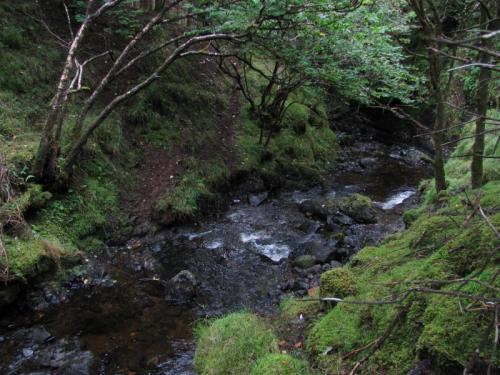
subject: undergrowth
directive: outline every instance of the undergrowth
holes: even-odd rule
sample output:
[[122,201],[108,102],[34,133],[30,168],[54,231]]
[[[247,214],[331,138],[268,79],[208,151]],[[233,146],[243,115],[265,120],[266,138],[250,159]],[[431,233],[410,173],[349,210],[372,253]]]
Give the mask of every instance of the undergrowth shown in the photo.
[[[129,168],[134,158],[123,134],[118,115],[109,119],[97,132],[85,148],[84,153],[76,168],[74,184],[67,191],[54,194],[43,191],[40,185],[34,184],[34,178],[30,172],[35,153],[37,149],[46,109],[54,90],[53,84],[57,79],[60,67],[61,51],[46,34],[43,26],[27,17],[27,13],[36,14],[38,8],[34,2],[10,2],[0,5],[0,136],[1,152],[5,163],[2,167],[9,171],[12,199],[0,208],[1,227],[8,221],[6,216],[20,212],[28,222],[20,226],[19,230],[7,227],[1,236],[7,253],[0,260],[0,268],[8,271],[8,278],[24,278],[37,272],[45,258],[57,263],[57,259],[78,249],[87,250],[102,245],[100,238],[105,238],[105,231],[119,219],[118,204],[118,186],[123,184],[125,171]],[[69,123],[62,142],[63,150],[70,142],[71,132]],[[76,100],[72,105],[79,106]]]

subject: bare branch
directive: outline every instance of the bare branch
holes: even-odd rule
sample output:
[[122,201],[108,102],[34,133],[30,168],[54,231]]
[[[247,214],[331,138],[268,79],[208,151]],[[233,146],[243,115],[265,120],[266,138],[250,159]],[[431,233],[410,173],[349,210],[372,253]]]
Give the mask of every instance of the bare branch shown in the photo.
[[487,224],[496,236],[499,240],[500,238],[500,234],[499,232],[492,223],[491,221],[485,213],[480,204],[479,203],[478,208],[480,213],[483,218],[486,222]]
[[62,0],[62,4],[64,8],[67,21],[69,33],[70,33],[71,39],[74,39],[74,35],[71,22],[71,19],[68,8],[65,2],[65,0]]
[[498,66],[494,64],[490,64],[475,62],[477,63],[471,63],[452,68],[447,70],[449,72],[453,71],[467,68],[472,67],[479,67],[486,68],[491,70],[500,72],[500,68],[496,67]]
[[229,40],[241,38],[241,34],[212,33],[193,37],[176,48],[163,62],[155,71],[142,81],[128,90],[117,96],[103,108],[94,121],[88,126],[80,137],[73,145],[66,159],[64,168],[69,174],[69,170],[73,165],[81,149],[87,141],[95,129],[101,125],[115,107],[148,86],[153,82],[159,79],[161,75],[176,59],[180,57],[180,54],[187,50],[192,46],[210,40]]
[[443,38],[438,38],[436,39],[432,39],[430,40],[441,44],[442,44],[459,46],[470,49],[475,50],[494,57],[497,59],[500,59],[500,53],[493,50],[462,42]]
[[[457,143],[463,140],[468,139],[475,138],[476,135],[470,135],[472,136],[467,136],[463,137],[447,142],[443,143],[443,147],[444,146]],[[500,131],[500,128],[493,128],[495,129],[490,129],[486,130],[483,132],[479,133],[479,135]]]

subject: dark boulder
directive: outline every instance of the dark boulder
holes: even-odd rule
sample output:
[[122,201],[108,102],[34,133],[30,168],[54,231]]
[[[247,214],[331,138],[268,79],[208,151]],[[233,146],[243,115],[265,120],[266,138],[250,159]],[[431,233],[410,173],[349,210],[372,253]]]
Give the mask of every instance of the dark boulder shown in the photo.
[[321,226],[319,222],[311,220],[305,220],[305,221],[296,226],[296,228],[302,231],[307,234],[312,234],[317,232]]
[[336,250],[336,241],[332,240],[326,243],[318,240],[313,240],[300,245],[292,252],[292,258],[297,259],[300,257],[307,256],[313,257],[316,263],[323,263],[327,262],[331,260]]
[[359,223],[366,224],[371,224],[377,222],[377,212],[373,203],[370,198],[367,197],[360,194],[354,194],[350,196],[340,199],[338,203],[341,211]]
[[1,284],[0,287],[0,307],[2,307],[7,306],[11,304],[16,300],[22,289],[19,283],[13,283],[11,284]]
[[346,226],[354,224],[354,222],[352,218],[340,212],[338,212],[334,214],[327,217],[327,219],[326,223],[328,228],[335,228],[339,225],[343,225]]
[[377,159],[372,157],[364,157],[359,160],[359,165],[363,168],[369,168],[374,167],[377,163]]
[[190,302],[195,295],[198,283],[197,279],[190,271],[186,270],[182,270],[176,275],[166,283],[166,299],[171,302],[180,303],[185,303]]
[[249,204],[254,207],[256,207],[262,204],[268,197],[268,192],[264,192],[257,194],[253,194],[249,195],[248,200]]
[[332,201],[328,200],[318,199],[309,199],[302,202],[299,206],[299,209],[305,216],[324,221],[326,221],[328,216],[335,212],[335,208],[332,204]]

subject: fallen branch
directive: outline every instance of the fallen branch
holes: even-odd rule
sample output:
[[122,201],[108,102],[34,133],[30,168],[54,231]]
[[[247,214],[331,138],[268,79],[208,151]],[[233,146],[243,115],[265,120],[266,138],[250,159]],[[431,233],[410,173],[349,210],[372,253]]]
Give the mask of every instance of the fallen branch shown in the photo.
[[500,238],[500,234],[493,224],[491,222],[487,215],[484,212],[484,211],[479,203],[478,208],[479,212],[487,224],[496,236],[499,240]]
[[298,300],[302,302],[312,301],[344,303],[358,305],[378,305],[395,304],[400,303],[407,299],[412,293],[425,293],[443,295],[454,297],[467,299],[484,303],[489,306],[500,303],[500,299],[492,297],[491,298],[487,297],[454,291],[442,290],[424,287],[413,287],[399,294],[403,297],[396,299],[385,299],[369,301],[351,300],[344,299],[337,297],[307,298]]

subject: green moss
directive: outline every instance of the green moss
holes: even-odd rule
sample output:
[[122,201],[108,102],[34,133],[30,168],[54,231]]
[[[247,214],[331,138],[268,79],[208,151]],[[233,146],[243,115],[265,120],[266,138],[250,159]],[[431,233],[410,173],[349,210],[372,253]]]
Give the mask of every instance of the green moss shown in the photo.
[[[236,146],[241,158],[239,168],[244,170],[265,169],[276,172],[289,177],[299,177],[308,180],[312,183],[320,181],[322,172],[333,167],[337,147],[335,135],[329,127],[314,127],[309,124],[301,131],[294,130],[290,125],[272,137],[268,147],[258,144],[260,129],[248,115],[248,111],[243,111],[236,131]],[[290,108],[298,108],[300,112],[309,108],[296,104]],[[304,116],[296,115],[295,119],[303,124]]]
[[373,203],[370,198],[360,194],[354,194],[344,198],[342,198],[337,202],[341,210],[349,216],[355,219],[356,221],[366,223],[371,223],[376,222],[376,212]]
[[284,354],[269,354],[259,359],[253,368],[251,374],[254,375],[305,375],[309,374],[307,362]]
[[432,251],[438,249],[454,238],[462,229],[453,218],[446,216],[432,216],[428,217],[424,217],[414,223],[411,229],[411,236],[409,246],[412,249],[416,251]]
[[218,115],[228,107],[228,91],[224,81],[220,80],[216,81],[201,79],[198,62],[194,60],[187,59],[173,64],[165,73],[164,77],[146,89],[127,109],[124,117],[128,124],[139,125],[138,133],[144,140],[155,147],[167,150],[180,150],[194,154],[206,151],[207,145],[213,145],[225,140],[220,140],[220,119]]
[[[449,185],[447,190],[452,196],[455,192],[459,192],[470,187],[470,167],[472,148],[474,142],[474,138],[468,138],[460,141],[457,145],[450,158],[447,162],[445,166],[446,177]],[[500,180],[500,164],[496,161],[500,154],[500,147],[497,147],[497,138],[494,133],[487,133],[485,136],[485,155],[489,156],[483,160],[484,183],[486,184],[491,181],[496,181]],[[430,188],[425,190],[424,201],[424,206],[436,204],[439,200],[434,189]],[[467,137],[474,134],[474,123],[469,123],[462,131],[461,137]],[[488,117],[500,119],[500,112],[494,109],[488,110]],[[496,127],[492,122],[486,125],[486,131],[491,131]],[[429,182],[428,186],[433,185],[433,182]]]
[[301,314],[305,317],[311,317],[319,311],[321,307],[319,301],[311,300],[310,296],[298,299],[291,297],[283,299],[280,304],[280,314],[283,319],[287,321],[294,320],[298,318]]
[[[356,292],[348,297],[360,301],[378,301],[400,296],[415,284],[433,288],[455,289],[459,284],[434,284],[431,280],[447,280],[466,277],[487,265],[500,242],[483,219],[477,216],[469,220],[467,228],[462,225],[467,215],[463,202],[459,208],[454,206],[466,200],[465,194],[453,196],[433,211],[420,209],[415,215],[413,222],[406,231],[390,236],[381,246],[364,248],[352,260],[349,268],[356,276]],[[437,368],[444,370],[463,368],[463,364],[471,358],[491,317],[482,309],[464,309],[469,302],[462,301],[462,309],[456,298],[424,293],[413,293],[405,301],[408,311],[381,348],[372,355],[362,370],[367,373],[386,372],[390,374],[406,373],[413,367],[422,353],[435,359]],[[315,364],[327,372],[338,372],[343,368],[350,368],[370,349],[363,349],[345,358],[353,349],[369,348],[374,339],[381,336],[398,312],[402,304],[374,305],[350,305],[341,303],[314,324],[309,333],[307,343]],[[498,182],[491,181],[486,187],[483,197],[488,204],[493,204],[494,199],[490,195],[497,191]],[[461,291],[467,293],[488,293],[477,284],[471,283]],[[500,226],[500,214],[489,212],[489,218],[495,227]],[[486,282],[491,279],[493,272],[490,267],[479,278]],[[480,355],[488,362],[491,357],[491,346],[487,344],[487,349]]]
[[320,363],[329,353],[339,351],[347,352],[355,349],[362,340],[363,334],[359,329],[361,318],[360,309],[347,304],[339,304],[313,325],[307,338],[306,347],[309,353],[317,357],[316,360]]
[[[491,317],[483,308],[469,308],[467,312],[462,305],[455,299],[437,295],[430,297],[423,319],[424,328],[418,342],[419,349],[431,352],[441,366],[452,365],[459,367],[465,366],[480,343]],[[461,291],[465,293],[488,293],[485,289],[474,283],[470,283]],[[495,271],[491,268],[478,277],[486,282]],[[488,345],[479,355],[483,358],[490,358],[493,354]],[[497,348],[495,368],[500,365],[500,353]],[[454,288],[444,288],[452,291]]]
[[59,242],[58,240],[53,238],[48,239],[28,237],[24,238],[8,236],[3,236],[2,240],[5,246],[7,257],[0,257],[0,269],[8,271],[9,278],[16,278],[23,279],[27,276],[36,272],[42,265],[42,261],[45,259],[52,262],[56,260],[61,256],[65,255],[67,251]]
[[500,183],[498,183],[498,179],[487,183],[481,187],[481,199],[480,201],[483,208],[498,208],[498,198],[500,195]]
[[406,227],[408,227],[414,222],[417,220],[421,213],[419,209],[415,208],[411,209],[410,209],[404,212],[403,217],[404,222]]
[[311,255],[302,255],[293,260],[294,265],[300,268],[305,269],[309,268],[315,265],[316,261],[315,257]]
[[314,127],[317,128],[324,128],[329,127],[329,122],[325,107],[322,103],[316,103],[312,108],[309,115],[309,124]]
[[25,192],[11,201],[5,204],[0,207],[0,223],[5,223],[13,215],[15,215],[19,212],[23,214],[30,210],[39,209],[45,206],[52,197],[52,194],[43,190],[41,185],[35,184],[30,184]]
[[320,280],[320,293],[321,297],[335,297],[342,298],[351,295],[355,293],[357,289],[356,284],[356,280],[353,273],[346,267],[342,267],[329,270],[322,274]]
[[[446,247],[442,250],[441,255],[449,265],[451,271],[458,275],[464,275],[479,267],[492,256],[493,249],[500,245],[500,242],[491,229],[484,221],[480,220],[471,223],[468,228],[463,229],[452,239],[448,242]],[[500,227],[500,214],[495,214],[489,218],[493,225],[498,228]]]
[[216,320],[207,325],[201,325],[196,328],[197,342],[197,347],[194,361],[196,369],[200,375],[214,374],[227,374],[242,375],[250,373],[255,361],[278,350],[276,337],[257,316],[244,312],[230,314],[230,315]]
[[171,192],[167,192],[156,204],[154,208],[156,212],[156,215],[161,216],[167,212],[171,213],[178,219],[187,219],[196,216],[199,212],[199,201],[203,198],[209,198],[211,195],[210,191],[205,181],[194,174],[190,173],[184,176],[179,184]]
[[217,200],[217,195],[213,192],[226,185],[229,178],[229,170],[223,163],[215,160],[207,161],[199,161],[195,159],[188,159],[187,164],[189,170],[174,189],[165,193],[162,198],[157,201],[154,208],[156,215],[160,217],[166,213],[172,214],[175,218],[180,220],[189,219],[194,217],[201,213],[202,206]]
[[294,103],[289,106],[284,119],[284,126],[289,128],[293,130],[296,135],[302,135],[306,132],[309,120],[309,108],[306,106],[298,103]]
[[103,228],[113,215],[117,214],[119,194],[118,189],[114,182],[103,178],[93,177],[85,177],[77,187],[72,192],[53,201],[45,208],[39,211],[32,221],[32,227],[35,232],[44,237],[54,237],[58,238],[68,246],[75,247],[79,245],[79,241],[85,237],[93,234],[99,228]]

